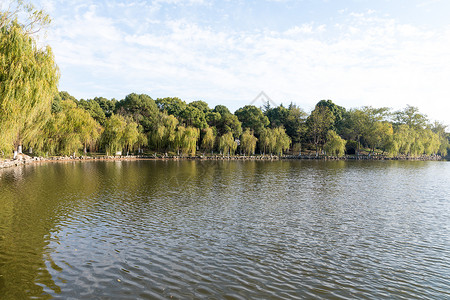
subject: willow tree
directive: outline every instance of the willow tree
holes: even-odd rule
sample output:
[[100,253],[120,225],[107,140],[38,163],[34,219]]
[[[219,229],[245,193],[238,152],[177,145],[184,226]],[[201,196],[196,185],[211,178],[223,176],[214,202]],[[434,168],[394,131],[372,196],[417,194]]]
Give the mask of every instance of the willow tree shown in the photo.
[[284,128],[280,126],[271,130],[273,130],[273,136],[275,137],[275,141],[274,150],[277,155],[283,155],[283,151],[288,151],[291,145],[291,140],[287,134],[286,133]]
[[272,154],[275,148],[276,141],[276,137],[274,134],[273,130],[269,128],[264,128],[261,133],[259,139],[259,147],[261,151],[262,151],[265,156],[266,152]]
[[[84,154],[87,152],[87,145],[92,149],[92,147],[98,140],[102,131],[102,127],[91,116],[87,110],[77,107],[76,103],[71,100],[63,100],[61,103],[61,111],[55,114],[49,122],[51,127],[46,138],[49,140],[48,143],[56,143],[57,147],[53,149],[62,154],[70,155],[78,152],[83,149]],[[48,128],[49,124],[45,127]]]
[[160,113],[158,116],[158,119],[155,126],[151,132],[149,133],[150,141],[153,147],[159,151],[165,151],[170,148],[174,146],[174,142],[176,137],[176,133],[177,127],[179,122],[177,118],[172,115],[168,115],[164,113]]
[[138,128],[138,124],[131,119],[132,118],[127,118],[126,121],[127,123],[124,129],[122,137],[122,142],[121,144],[126,148],[127,154],[127,156],[130,151],[133,151],[135,145],[138,143],[139,139],[139,135],[140,133]]
[[241,149],[243,150],[244,154],[251,155],[255,153],[256,145],[258,139],[253,135],[253,131],[252,131],[248,128],[247,128],[242,135],[241,140]]
[[103,145],[106,151],[107,155],[115,155],[116,152],[121,150],[124,144],[124,140],[123,138],[124,134],[127,124],[124,118],[120,115],[116,115],[112,114],[111,117],[106,120],[104,130],[101,139]]
[[208,127],[204,129],[203,128],[204,134],[201,145],[203,150],[208,152],[213,150],[216,138],[213,128],[209,127]]
[[430,155],[437,154],[440,148],[440,146],[441,142],[438,134],[434,133],[431,129],[428,128],[424,130],[423,131],[421,135],[423,141],[424,149],[424,153],[429,156]]
[[198,138],[199,140],[200,133],[199,129],[194,127],[187,127],[184,132],[183,142],[182,147],[183,153],[185,153],[191,156],[195,156],[196,152],[197,144]]
[[326,142],[324,146],[324,150],[330,155],[334,156],[338,156],[340,157],[344,155],[345,153],[345,147],[346,141],[339,136],[334,130],[329,130],[327,133],[326,138]]
[[[49,19],[45,13],[35,10],[32,6],[24,5],[22,1],[17,1],[17,7],[11,11],[0,11],[0,18],[0,129],[0,149],[8,154],[16,147],[21,146],[24,139],[30,140],[39,133],[37,129],[45,125],[49,117],[53,98],[57,91],[57,86],[59,78],[59,72],[54,60],[54,56],[50,47],[39,48],[32,34],[37,31],[36,26],[47,24]],[[24,10],[28,18],[27,24],[19,24],[17,20],[17,14],[19,10]]]
[[233,133],[229,132],[220,137],[219,140],[219,150],[222,151],[223,156],[225,156],[225,154],[229,155],[233,155],[237,147],[237,144],[233,137]]

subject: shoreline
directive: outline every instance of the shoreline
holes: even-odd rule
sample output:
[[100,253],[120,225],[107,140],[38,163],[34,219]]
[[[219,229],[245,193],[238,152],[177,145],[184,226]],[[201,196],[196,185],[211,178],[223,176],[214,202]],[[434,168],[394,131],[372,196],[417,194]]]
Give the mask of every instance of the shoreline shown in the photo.
[[430,156],[410,157],[406,156],[400,157],[392,157],[364,155],[355,156],[355,155],[339,157],[328,156],[304,155],[299,156],[293,155],[286,155],[282,156],[268,155],[244,156],[236,155],[230,156],[214,155],[202,156],[204,155],[192,156],[176,156],[154,155],[140,155],[118,156],[82,156],[78,157],[68,156],[59,156],[47,158],[41,157],[32,157],[22,154],[19,158],[13,159],[8,159],[0,160],[0,169],[3,169],[39,163],[44,162],[64,162],[87,161],[121,161],[144,160],[262,160],[266,161],[283,160],[344,160],[353,161],[357,160],[378,161],[382,160],[425,161],[445,161],[445,159],[440,156]]

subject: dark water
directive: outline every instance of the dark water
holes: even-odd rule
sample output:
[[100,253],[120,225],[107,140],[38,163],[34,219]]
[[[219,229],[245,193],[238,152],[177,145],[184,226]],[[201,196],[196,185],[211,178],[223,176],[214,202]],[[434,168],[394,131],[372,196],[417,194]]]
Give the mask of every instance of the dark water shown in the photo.
[[301,298],[338,299],[358,298],[367,299],[450,299],[450,162],[360,162],[286,161],[268,162],[138,161],[134,162],[95,162],[51,164],[4,170],[0,172],[0,299],[49,298],[74,299],[147,299],[163,298],[186,299],[297,299]]

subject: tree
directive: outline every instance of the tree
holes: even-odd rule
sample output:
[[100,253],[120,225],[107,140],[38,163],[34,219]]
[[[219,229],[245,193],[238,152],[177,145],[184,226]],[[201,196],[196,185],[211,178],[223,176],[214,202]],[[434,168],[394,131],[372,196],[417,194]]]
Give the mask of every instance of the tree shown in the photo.
[[345,112],[343,118],[341,130],[341,133],[344,139],[348,141],[347,145],[352,146],[351,149],[355,150],[355,154],[359,155],[359,151],[361,147],[361,138],[364,132],[364,126],[366,117],[364,113],[361,109],[352,109]]
[[5,4],[6,9],[0,12],[0,27],[9,26],[13,23],[17,23],[17,20],[20,14],[24,20],[21,25],[23,32],[28,35],[32,35],[40,31],[41,29],[46,27],[50,24],[51,20],[49,16],[45,11],[36,9],[34,5],[25,1],[21,0],[15,1],[2,1],[2,4]]
[[93,100],[98,103],[100,107],[103,111],[105,115],[105,117],[109,118],[114,112],[116,108],[116,104],[119,102],[115,99],[113,99],[109,100],[103,97],[95,97]]
[[132,118],[128,118],[124,121],[126,121],[126,125],[123,132],[121,143],[125,149],[128,156],[128,152],[133,151],[135,144],[137,144],[139,139],[139,135],[138,124],[131,119]]
[[199,100],[188,103],[188,106],[194,107],[201,111],[206,115],[207,113],[211,111],[211,110],[206,102]]
[[345,153],[345,147],[346,141],[339,136],[334,130],[329,130],[327,133],[326,138],[326,142],[324,146],[324,149],[328,155],[337,156],[343,156]]
[[236,141],[235,141],[232,133],[230,132],[228,132],[220,137],[219,140],[219,149],[222,153],[224,157],[226,153],[228,155],[233,155],[236,149],[237,149],[237,145]]
[[441,141],[439,135],[435,133],[429,128],[425,129],[424,129],[420,136],[421,136],[422,140],[423,140],[424,152],[427,155],[432,155],[437,154],[440,148]]
[[241,149],[243,150],[244,154],[251,155],[255,153],[256,145],[258,139],[254,136],[252,131],[251,130],[247,128],[242,135],[241,140]]
[[291,103],[288,109],[288,114],[284,125],[286,132],[291,139],[293,143],[300,143],[302,139],[306,132],[306,126],[305,122],[308,115],[302,109]]
[[196,152],[197,144],[200,134],[200,132],[198,128],[191,127],[187,127],[184,133],[182,147],[182,152],[191,156],[195,156]]
[[405,124],[412,128],[416,129],[419,128],[424,128],[426,125],[428,121],[426,115],[419,113],[419,109],[418,108],[413,106],[407,105],[407,107],[401,111],[397,111],[395,114],[395,118],[399,125],[400,124]]
[[106,120],[105,125],[104,131],[101,137],[102,144],[106,151],[107,155],[113,155],[123,148],[124,141],[123,137],[125,129],[127,124],[123,116],[114,114]]
[[346,111],[344,107],[336,105],[336,104],[331,101],[333,100],[321,100],[316,104],[316,108],[319,107],[327,107],[331,113],[334,117],[334,122],[332,126],[332,127],[335,131],[341,129],[343,118]]
[[138,138],[136,145],[138,148],[138,153],[141,153],[142,151],[141,147],[149,145],[148,144],[148,140],[147,136],[143,131],[143,129],[141,125],[139,125],[138,128],[139,133]]
[[269,119],[263,113],[260,109],[255,106],[251,105],[247,105],[242,108],[238,109],[235,113],[238,119],[242,124],[243,129],[248,128],[254,131],[255,135],[259,136],[264,128],[270,124]]
[[184,144],[184,140],[185,132],[186,128],[183,126],[178,126],[177,129],[174,141],[174,148],[177,152],[178,155],[180,155],[180,150],[183,146]]
[[18,24],[16,16],[18,12],[14,11],[5,11],[0,13],[0,129],[0,149],[9,154],[14,146],[21,146],[23,137],[29,130],[36,132],[36,128],[42,128],[50,117],[51,105],[56,94],[59,77],[59,71],[54,61],[54,57],[50,47],[39,48],[31,34],[36,31],[38,26],[47,24],[48,16],[41,11],[36,10],[31,6],[18,2],[17,9],[24,9],[29,20],[28,24]]
[[131,116],[135,122],[139,123],[143,128],[145,132],[149,132],[156,127],[157,118],[159,113],[159,110],[154,100],[149,96],[145,94],[137,94],[133,93],[126,96],[125,99],[121,101],[116,104],[116,112],[124,116]]
[[78,102],[78,106],[84,109],[89,112],[89,113],[95,120],[101,124],[104,124],[106,117],[105,113],[101,107],[100,107],[99,103],[91,99],[87,100],[82,99]]
[[155,101],[159,109],[169,115],[172,115],[178,118],[179,117],[181,116],[181,112],[185,109],[187,105],[184,101],[180,99],[175,97],[173,98],[168,97],[166,98],[159,98]]
[[317,106],[311,113],[306,122],[307,124],[309,135],[311,137],[312,141],[316,148],[316,156],[318,153],[320,147],[324,144],[326,134],[331,128],[334,123],[334,116],[331,112],[329,108],[325,106]]
[[204,133],[202,141],[202,149],[205,151],[211,151],[215,148],[214,147],[216,136],[213,129],[214,128],[208,127],[203,130]]
[[181,148],[182,154],[186,154],[194,156],[196,152],[197,142],[199,138],[199,128],[190,127],[178,126],[176,135],[174,143],[175,148],[179,154]]
[[186,125],[188,126],[192,126],[197,128],[202,129],[206,128],[208,125],[206,121],[206,117],[204,112],[196,107],[194,106],[188,105],[181,113],[181,117]]
[[393,133],[392,124],[386,121],[389,115],[389,108],[384,107],[380,108],[374,108],[370,106],[366,106],[359,109],[354,109],[344,112],[341,124],[341,130],[342,136],[351,141],[356,141],[356,147],[355,151],[357,155],[362,144],[371,148],[373,153],[377,147],[385,148],[385,144],[389,141],[389,136],[392,136]]
[[439,152],[442,156],[446,156],[447,155],[447,151],[449,147],[449,144],[446,131],[447,126],[437,121],[436,120],[432,126],[431,125],[431,130],[438,135],[440,142]]
[[167,116],[166,114],[160,114],[160,119],[157,123],[157,126],[150,134],[153,145],[159,150],[166,150],[174,146],[174,142],[176,137],[176,133],[177,127],[179,123],[178,119],[171,115]]
[[269,128],[266,128],[262,130],[262,131],[259,138],[259,147],[263,154],[269,153],[272,154],[275,149],[276,143],[276,137],[273,130]]
[[398,126],[397,127],[394,133],[394,140],[397,145],[399,154],[400,153],[409,155],[411,152],[411,147],[414,142],[415,136],[415,132],[409,126],[405,124],[402,124]]
[[214,108],[213,113],[219,114],[220,118],[216,121],[215,125],[217,130],[217,133],[220,137],[229,132],[231,132],[234,137],[237,138],[242,134],[242,129],[241,122],[239,121],[237,116],[232,114],[224,105],[218,105]]
[[291,144],[291,140],[287,134],[285,133],[285,129],[281,126],[276,128],[272,129],[274,138],[275,140],[274,150],[277,155],[283,155],[283,151],[288,151]]
[[99,138],[103,128],[92,118],[88,112],[81,108],[77,107],[76,103],[71,100],[61,100],[61,112],[55,113],[44,131],[45,137],[48,141],[48,143],[53,145],[46,147],[35,145],[48,152],[69,155],[76,153],[82,149],[85,154],[89,145],[91,149]]
[[289,110],[281,105],[280,106],[273,108],[267,107],[267,108],[264,113],[268,118],[270,123],[270,128],[275,128],[281,126],[285,126],[289,114]]

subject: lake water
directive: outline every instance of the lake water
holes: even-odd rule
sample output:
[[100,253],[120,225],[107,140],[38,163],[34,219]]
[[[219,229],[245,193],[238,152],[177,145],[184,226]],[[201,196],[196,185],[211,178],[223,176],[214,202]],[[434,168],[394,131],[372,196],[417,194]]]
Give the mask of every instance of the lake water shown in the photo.
[[360,161],[110,161],[106,162],[77,162],[34,165],[0,171],[0,299],[49,298],[72,299],[297,299],[301,298],[334,299],[362,298],[367,299],[450,299],[450,162]]

